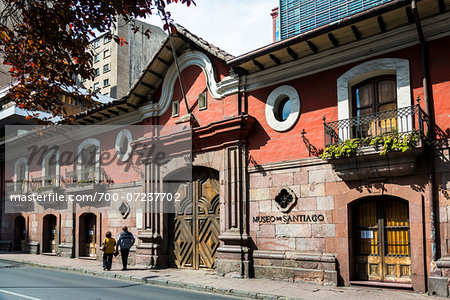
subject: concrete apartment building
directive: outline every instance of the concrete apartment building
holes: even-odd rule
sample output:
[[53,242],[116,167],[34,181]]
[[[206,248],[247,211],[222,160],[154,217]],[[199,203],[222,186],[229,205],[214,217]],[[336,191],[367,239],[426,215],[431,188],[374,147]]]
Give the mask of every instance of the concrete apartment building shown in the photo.
[[[135,25],[140,27],[140,31],[136,33],[133,32],[131,24],[127,24],[123,19],[119,19],[112,31],[120,37],[124,39],[128,44],[121,45],[113,41],[104,34],[98,37],[91,42],[92,49],[95,53],[93,59],[94,68],[96,69],[97,75],[93,81],[87,80],[81,83],[85,88],[92,89],[99,89],[101,94],[117,99],[123,97],[128,91],[134,81],[159,47],[160,43],[166,35],[162,29],[156,26],[137,20],[133,21]],[[150,29],[150,39],[142,33]]]

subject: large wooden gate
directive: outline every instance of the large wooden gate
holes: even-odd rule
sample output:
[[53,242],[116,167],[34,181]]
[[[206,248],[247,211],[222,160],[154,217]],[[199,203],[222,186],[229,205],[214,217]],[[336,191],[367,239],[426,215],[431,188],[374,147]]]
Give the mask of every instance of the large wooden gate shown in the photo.
[[[169,220],[169,228],[171,236],[169,247],[170,251],[171,265],[180,268],[194,268],[192,269],[204,268],[213,269],[219,242],[220,225],[219,224],[219,175],[217,171],[207,168],[194,168],[192,182],[186,186],[184,196],[180,203],[176,205],[176,213],[170,215]],[[180,187],[187,184],[180,183]]]
[[411,282],[411,275],[410,264],[411,266],[408,207],[407,202],[395,199],[381,197],[359,203],[353,211],[352,218],[354,222],[355,228],[356,278],[360,280],[367,280],[397,282]]

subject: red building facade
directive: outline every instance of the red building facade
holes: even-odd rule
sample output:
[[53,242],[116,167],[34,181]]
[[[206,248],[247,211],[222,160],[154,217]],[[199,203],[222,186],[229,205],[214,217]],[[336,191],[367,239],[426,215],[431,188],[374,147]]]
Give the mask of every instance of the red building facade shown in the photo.
[[[419,291],[433,290],[448,277],[448,223],[449,151],[448,147],[450,78],[447,50],[450,46],[448,2],[422,0],[413,7],[409,1],[394,1],[335,24],[328,25],[234,58],[180,27],[172,37],[174,50],[167,39],[125,98],[77,116],[77,124],[130,124],[167,126],[186,123],[192,134],[192,181],[188,187],[181,185],[172,187],[172,191],[189,191],[191,202],[171,214],[163,214],[150,204],[132,205],[130,216],[122,221],[117,207],[78,207],[75,215],[71,212],[54,218],[46,217],[51,211],[23,214],[24,226],[29,229],[27,244],[44,243],[43,225],[53,223],[60,224],[60,245],[70,248],[82,241],[71,232],[73,224],[88,224],[86,212],[94,215],[99,229],[98,240],[107,229],[117,233],[122,224],[128,224],[139,239],[133,256],[136,264],[157,267],[210,268],[219,274],[309,282],[330,285],[364,284],[410,288]],[[149,157],[143,166],[142,176],[132,188],[153,192],[164,190],[163,182],[168,179]],[[1,239],[13,241],[14,216],[4,216]],[[146,148],[146,139],[132,136],[137,152]],[[181,75],[177,74],[172,51],[176,51]],[[177,142],[176,137],[165,142],[167,146]],[[101,145],[101,149],[111,149],[114,145]],[[113,176],[120,177],[121,171],[115,170]],[[80,256],[70,250],[66,255]],[[184,95],[178,78],[183,82]]]

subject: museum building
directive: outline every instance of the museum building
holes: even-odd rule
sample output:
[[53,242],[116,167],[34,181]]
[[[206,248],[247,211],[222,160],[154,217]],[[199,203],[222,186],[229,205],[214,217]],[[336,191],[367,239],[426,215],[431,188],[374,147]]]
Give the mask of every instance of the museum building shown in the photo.
[[[185,198],[173,214],[162,213],[152,202],[140,202],[124,207],[120,201],[99,205],[75,204],[62,212],[52,207],[36,206],[29,212],[2,215],[1,240],[12,249],[74,257],[97,257],[99,243],[108,229],[117,235],[122,225],[127,225],[138,240],[132,251],[132,263],[153,268],[171,267],[215,270],[216,274],[308,282],[326,285],[359,284],[405,288],[423,292],[447,283],[450,270],[449,217],[449,166],[450,66],[448,52],[450,45],[450,1],[423,0],[419,1],[393,1],[235,57],[176,25],[177,31],[165,39],[125,98],[96,107],[76,116],[75,125],[147,125],[165,127],[185,124],[191,135],[192,181],[172,184],[169,191],[181,191]],[[128,183],[109,185],[113,182],[119,182],[125,170],[118,167],[95,165],[78,174],[91,174],[95,182],[120,193],[165,191],[165,184],[175,173],[165,174],[150,155]],[[22,182],[47,182],[66,194],[92,185],[65,185],[75,176],[74,171],[58,167],[53,171],[27,164],[26,158],[18,158],[13,170],[6,170],[5,181]],[[110,143],[99,144],[100,139],[80,137],[76,148],[125,155],[132,148],[143,153],[151,138],[120,129],[111,133]],[[172,133],[161,141],[164,148],[186,141],[183,134]],[[45,181],[49,176],[62,181]]]

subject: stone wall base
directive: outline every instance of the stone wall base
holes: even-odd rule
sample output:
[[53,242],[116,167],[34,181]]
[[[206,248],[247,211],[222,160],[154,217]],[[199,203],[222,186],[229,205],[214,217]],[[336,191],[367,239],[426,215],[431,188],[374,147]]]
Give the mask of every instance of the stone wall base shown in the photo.
[[326,285],[337,286],[338,282],[337,265],[336,259],[333,255],[323,254],[306,254],[276,251],[254,251],[253,258],[254,278],[264,278],[278,280],[287,280],[295,282],[305,282]]
[[35,241],[32,241],[26,244],[26,252],[30,253],[31,254],[40,254],[40,243]]
[[216,262],[216,274],[219,276],[225,276],[230,277],[241,278],[245,277],[243,275],[245,272],[243,264],[241,260],[225,259],[217,259]]
[[58,256],[67,258],[71,258],[73,257],[73,253],[72,244],[70,243],[63,243],[58,245]]
[[337,286],[337,271],[319,270],[312,269],[292,268],[285,267],[267,266],[261,266],[255,265],[254,270],[255,278],[261,278],[277,280],[287,280],[295,282],[305,282],[318,284],[322,285]]
[[450,293],[450,257],[443,257],[436,262],[437,269],[432,272],[428,278],[428,294],[434,296],[449,297]]
[[4,240],[0,241],[0,251],[12,251],[12,241],[8,240]]

